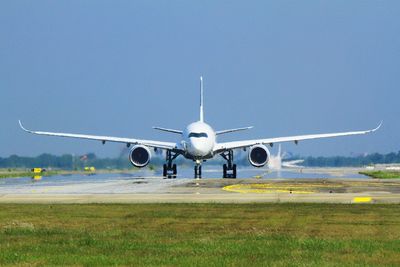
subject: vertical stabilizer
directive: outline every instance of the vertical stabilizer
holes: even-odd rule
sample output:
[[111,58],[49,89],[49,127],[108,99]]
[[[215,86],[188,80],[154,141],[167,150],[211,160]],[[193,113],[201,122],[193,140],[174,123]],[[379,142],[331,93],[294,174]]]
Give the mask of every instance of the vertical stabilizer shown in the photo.
[[203,99],[203,78],[201,75],[200,80],[200,121],[203,122],[204,122],[204,117],[203,102],[204,104]]

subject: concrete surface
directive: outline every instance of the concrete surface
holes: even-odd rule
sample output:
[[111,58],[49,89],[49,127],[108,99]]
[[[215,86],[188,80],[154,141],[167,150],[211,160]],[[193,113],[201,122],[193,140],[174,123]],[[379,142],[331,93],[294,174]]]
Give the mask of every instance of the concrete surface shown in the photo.
[[[345,178],[350,170],[346,169],[342,172],[338,169],[333,170],[319,169],[305,170],[300,178],[255,178],[225,179],[209,178],[198,180],[190,178],[166,179],[144,173],[112,175],[97,175],[89,177],[47,177],[42,180],[34,180],[29,178],[0,180],[0,203],[179,203],[203,203],[207,202],[226,203],[281,202],[349,203],[400,203],[400,180],[378,180],[366,178]],[[308,174],[313,177],[323,177],[321,178],[302,178]],[[338,178],[332,177],[333,174],[337,174]],[[257,173],[256,177],[264,177]],[[329,171],[329,178],[325,175]]]

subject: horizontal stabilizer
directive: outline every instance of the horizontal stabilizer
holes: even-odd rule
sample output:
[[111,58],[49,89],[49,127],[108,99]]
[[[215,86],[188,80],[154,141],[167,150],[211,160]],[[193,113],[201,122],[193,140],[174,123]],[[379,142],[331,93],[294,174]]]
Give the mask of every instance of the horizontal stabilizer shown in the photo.
[[162,131],[167,132],[178,134],[182,134],[183,132],[179,130],[170,129],[166,128],[158,127],[153,127],[153,129]]
[[231,129],[219,131],[216,132],[216,135],[219,135],[229,133],[241,131],[246,130],[253,128],[253,126],[248,126],[250,127],[245,127],[241,128]]

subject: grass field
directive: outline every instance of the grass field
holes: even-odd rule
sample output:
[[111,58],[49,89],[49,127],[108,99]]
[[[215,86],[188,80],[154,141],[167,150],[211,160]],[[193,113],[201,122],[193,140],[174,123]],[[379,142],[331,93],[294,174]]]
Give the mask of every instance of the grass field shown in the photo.
[[372,178],[383,179],[393,179],[400,178],[400,171],[364,171],[359,173],[365,175],[372,177]]
[[32,172],[28,170],[18,170],[14,171],[14,170],[12,171],[0,171],[0,178],[13,178],[26,177],[30,177],[35,175],[46,176],[51,176],[63,174],[65,174],[59,171],[47,171],[39,174],[35,174]]
[[54,265],[107,266],[111,265],[152,266],[355,266],[400,265],[400,207],[396,205],[337,205],[315,204],[181,204],[139,204],[135,205],[0,205],[0,266],[15,265],[29,266]]
[[81,170],[76,171],[60,170],[50,170],[43,172],[39,174],[35,174],[28,169],[0,169],[0,179],[3,178],[14,178],[27,177],[31,177],[35,175],[46,176],[67,175],[79,174],[77,175],[92,173],[102,174],[107,173],[135,172],[135,169],[119,169],[121,170],[115,169],[103,169],[97,170],[94,172],[87,171]]

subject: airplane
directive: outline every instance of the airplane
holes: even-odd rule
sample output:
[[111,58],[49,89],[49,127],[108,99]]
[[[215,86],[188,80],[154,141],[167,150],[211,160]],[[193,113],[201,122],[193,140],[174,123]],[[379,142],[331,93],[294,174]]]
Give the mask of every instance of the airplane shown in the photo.
[[217,137],[229,133],[247,130],[254,127],[246,127],[216,131],[208,124],[206,123],[204,118],[203,77],[200,77],[200,113],[199,120],[188,125],[184,130],[180,130],[158,127],[153,128],[161,131],[180,135],[181,141],[176,143],[150,140],[79,134],[33,131],[25,128],[19,120],[20,127],[25,131],[32,134],[50,136],[83,139],[100,141],[104,144],[107,142],[124,143],[128,147],[133,146],[129,154],[129,159],[132,165],[139,168],[142,168],[148,165],[151,159],[151,148],[155,151],[162,150],[166,151],[166,162],[163,166],[163,176],[169,178],[177,176],[177,165],[172,163],[179,155],[194,162],[194,178],[201,178],[202,174],[202,163],[218,155],[227,161],[223,166],[223,178],[237,178],[237,167],[234,163],[234,150],[239,149],[248,150],[248,159],[251,165],[259,168],[265,166],[268,162],[270,158],[270,153],[267,145],[271,147],[276,143],[293,142],[297,145],[300,141],[316,139],[368,134],[376,131],[381,127],[382,121],[377,128],[371,130],[320,134],[303,135],[238,141],[228,142],[217,142]]

